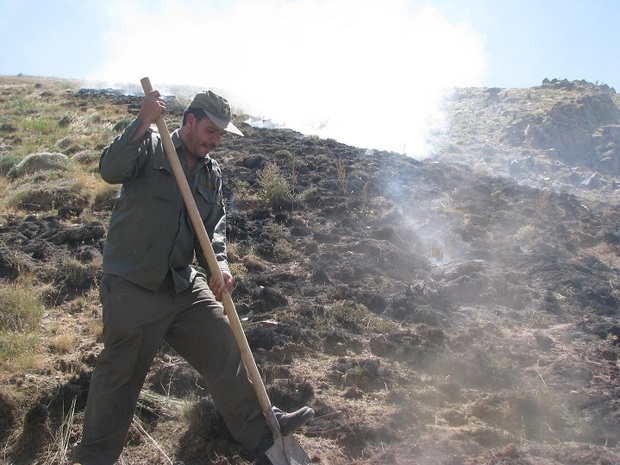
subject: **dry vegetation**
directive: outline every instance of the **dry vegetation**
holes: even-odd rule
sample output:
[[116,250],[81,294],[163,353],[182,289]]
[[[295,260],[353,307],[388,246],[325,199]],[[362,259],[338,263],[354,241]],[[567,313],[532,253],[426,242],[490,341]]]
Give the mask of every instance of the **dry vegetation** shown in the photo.
[[[247,137],[228,138],[214,154],[225,172],[231,267],[236,277],[234,299],[273,402],[288,410],[307,403],[315,408],[318,417],[297,435],[314,464],[517,465],[620,464],[619,384],[620,212],[616,202],[614,163],[620,158],[616,94],[610,89],[585,83],[552,82],[532,89],[460,89],[449,103],[450,126],[436,135],[436,159],[420,161],[390,153],[368,151],[283,130],[253,128],[238,120]],[[97,173],[98,153],[135,115],[141,99],[114,92],[81,89],[77,82],[25,77],[1,77],[0,82],[0,396],[0,462],[15,464],[63,464],[78,437],[92,369],[101,347],[100,307],[96,295],[107,223],[117,189],[102,182]],[[120,464],[247,464],[250,457],[231,439],[209,398],[208,386],[164,344],[155,359],[140,400]],[[184,101],[169,97],[169,128],[178,125]],[[578,157],[569,141],[582,147],[584,159]]]

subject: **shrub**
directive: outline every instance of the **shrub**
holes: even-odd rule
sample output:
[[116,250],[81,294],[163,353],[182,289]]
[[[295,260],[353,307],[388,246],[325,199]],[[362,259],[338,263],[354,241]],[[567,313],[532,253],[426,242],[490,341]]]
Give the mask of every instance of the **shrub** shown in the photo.
[[267,163],[263,169],[258,174],[259,183],[261,188],[261,198],[269,205],[273,208],[283,207],[291,199],[289,186],[286,180],[275,163]]

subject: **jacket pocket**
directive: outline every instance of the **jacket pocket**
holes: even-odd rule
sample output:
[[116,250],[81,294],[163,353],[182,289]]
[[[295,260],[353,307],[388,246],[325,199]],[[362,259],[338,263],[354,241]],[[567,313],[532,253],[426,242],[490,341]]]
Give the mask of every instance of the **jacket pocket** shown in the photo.
[[203,187],[202,185],[198,185],[200,186],[197,186],[197,190],[201,197],[206,203],[211,204],[215,204],[216,202],[217,194],[215,188]]

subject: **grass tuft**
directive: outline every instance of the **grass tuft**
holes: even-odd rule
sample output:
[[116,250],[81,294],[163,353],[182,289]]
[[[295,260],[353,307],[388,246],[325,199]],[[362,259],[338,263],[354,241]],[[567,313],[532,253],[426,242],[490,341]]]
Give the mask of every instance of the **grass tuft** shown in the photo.
[[42,316],[44,312],[44,306],[38,297],[34,294],[30,285],[26,284],[17,283],[0,287],[0,331],[24,332],[37,329]]

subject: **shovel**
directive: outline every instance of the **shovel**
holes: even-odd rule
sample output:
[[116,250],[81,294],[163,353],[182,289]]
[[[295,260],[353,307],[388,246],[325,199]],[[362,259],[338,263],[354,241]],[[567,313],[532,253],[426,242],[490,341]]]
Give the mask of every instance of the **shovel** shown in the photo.
[[[283,436],[261,377],[254,359],[230,294],[225,291],[222,295],[222,302],[249,377],[253,385],[262,410],[272,434],[274,443],[265,453],[273,465],[305,465],[310,463],[310,459],[292,435]],[[223,285],[224,280],[209,238],[201,218],[166,125],[164,117],[160,116],[156,122],[165,152],[170,162],[175,177],[180,189],[187,211],[212,275],[218,278]],[[145,77],[140,81],[146,95],[153,90],[149,78]]]

